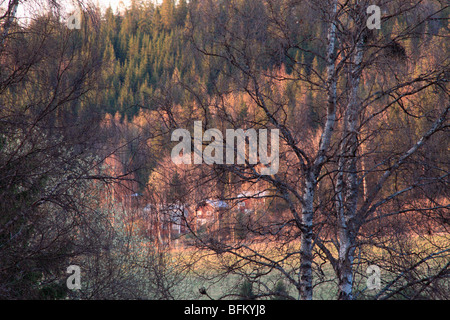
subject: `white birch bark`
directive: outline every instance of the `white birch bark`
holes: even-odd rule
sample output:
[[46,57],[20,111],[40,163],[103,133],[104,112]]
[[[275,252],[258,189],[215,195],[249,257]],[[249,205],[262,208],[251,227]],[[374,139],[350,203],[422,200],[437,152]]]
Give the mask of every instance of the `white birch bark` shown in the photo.
[[356,217],[359,184],[358,179],[357,165],[358,159],[358,120],[360,109],[360,105],[358,101],[358,91],[361,75],[361,65],[364,53],[364,37],[359,33],[357,38],[352,61],[352,66],[350,76],[350,83],[349,100],[347,105],[345,114],[343,136],[341,140],[340,155],[338,165],[338,176],[336,185],[338,224],[339,254],[337,266],[338,282],[338,298],[344,300],[348,300],[353,298],[352,292],[353,282],[353,270],[352,266],[356,244],[356,226],[354,222]]
[[326,153],[329,147],[334,128],[336,116],[336,91],[337,85],[335,45],[336,47],[336,23],[337,1],[333,1],[330,26],[328,30],[327,61],[327,93],[328,97],[327,114],[326,122],[322,134],[318,152],[313,164],[306,174],[303,196],[302,219],[301,254],[301,259],[299,280],[301,289],[301,300],[311,300],[313,292],[312,270],[313,232],[314,197],[317,187],[317,180],[325,160]]
[[15,18],[19,2],[19,0],[13,0],[9,2],[7,11],[5,15],[6,15],[6,20],[3,25],[2,28],[3,29],[0,41],[0,49],[3,48],[4,42],[8,35],[10,29]]

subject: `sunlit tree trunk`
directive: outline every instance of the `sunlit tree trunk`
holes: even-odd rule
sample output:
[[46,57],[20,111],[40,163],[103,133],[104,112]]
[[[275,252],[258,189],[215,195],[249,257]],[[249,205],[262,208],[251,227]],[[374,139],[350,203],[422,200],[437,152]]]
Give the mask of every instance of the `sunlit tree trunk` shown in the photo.
[[356,227],[355,222],[357,206],[359,185],[358,178],[358,120],[360,112],[360,105],[358,101],[358,92],[361,76],[361,67],[364,51],[364,38],[362,32],[358,32],[357,35],[353,59],[353,65],[350,71],[350,80],[349,101],[347,105],[345,114],[343,136],[341,140],[340,155],[338,163],[338,176],[336,188],[338,217],[339,254],[337,267],[338,275],[339,291],[338,295],[339,299],[346,300],[353,298],[352,290],[353,284],[353,270],[352,266],[356,244]]
[[19,0],[10,0],[8,4],[8,6],[7,10],[5,14],[6,17],[5,21],[2,26],[2,32],[0,42],[0,50],[3,46],[6,38],[7,38],[9,31],[11,27],[16,14],[19,2]]
[[312,270],[313,250],[313,228],[314,198],[316,193],[318,182],[318,177],[325,160],[325,156],[330,144],[331,139],[333,134],[336,117],[336,98],[337,78],[335,66],[336,60],[335,52],[336,40],[336,26],[335,22],[337,9],[337,1],[333,1],[331,15],[331,22],[328,31],[328,39],[326,63],[327,65],[327,97],[328,95],[327,116],[325,126],[321,136],[321,140],[318,151],[311,169],[307,174],[305,178],[305,186],[303,192],[302,227],[301,246],[301,259],[300,274],[301,298],[305,300],[312,300],[313,288]]

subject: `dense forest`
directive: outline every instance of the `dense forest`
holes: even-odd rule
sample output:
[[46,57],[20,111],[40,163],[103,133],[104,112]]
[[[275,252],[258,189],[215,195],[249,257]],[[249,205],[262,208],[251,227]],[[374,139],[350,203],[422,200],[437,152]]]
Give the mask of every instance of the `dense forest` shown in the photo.
[[[78,1],[80,28],[69,28],[63,3],[52,0],[43,5],[38,1],[0,0],[0,299],[190,299],[212,298],[278,299],[448,299],[450,294],[449,110],[450,52],[449,3],[437,0],[394,1],[284,0],[164,0],[160,2],[134,0],[124,10],[100,9],[89,2]],[[261,175],[261,164],[174,164],[170,155],[177,142],[171,134],[177,129],[195,130],[194,121],[201,121],[202,129],[279,130],[279,171],[270,175]],[[81,266],[81,290],[70,290],[66,284],[68,265]],[[381,29],[367,28],[368,5],[381,6]],[[37,8],[25,23],[15,15],[19,4]],[[373,289],[367,281],[369,266],[377,266],[382,276]]]

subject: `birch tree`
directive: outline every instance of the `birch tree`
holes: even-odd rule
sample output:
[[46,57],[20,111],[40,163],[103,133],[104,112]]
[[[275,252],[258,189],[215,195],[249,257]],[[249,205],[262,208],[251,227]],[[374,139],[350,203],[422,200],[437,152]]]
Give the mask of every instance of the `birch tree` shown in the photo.
[[[367,187],[367,194],[364,198],[360,194],[363,179],[374,172],[369,169],[362,172],[360,168],[364,157],[361,154],[362,136],[375,134],[368,129],[371,122],[376,121],[375,115],[364,117],[368,105],[374,103],[372,94],[363,95],[361,88],[361,78],[372,65],[376,65],[386,57],[381,50],[372,50],[377,47],[385,51],[390,50],[400,37],[403,41],[416,36],[418,27],[442,10],[449,9],[444,6],[438,6],[435,11],[428,11],[425,16],[416,16],[422,3],[418,2],[407,5],[393,2],[384,2],[379,5],[387,7],[390,14],[381,23],[388,24],[390,19],[398,19],[407,16],[409,23],[405,29],[396,31],[389,39],[383,39],[378,35],[370,34],[365,25],[366,18],[365,8],[370,4],[362,1],[355,4],[350,18],[355,22],[350,30],[342,29],[342,43],[350,50],[349,59],[350,63],[348,74],[348,96],[343,115],[342,137],[340,138],[335,188],[337,240],[338,257],[334,259],[328,251],[323,247],[335,269],[338,278],[339,290],[338,299],[352,299],[354,286],[354,268],[355,250],[359,250],[361,243],[358,239],[361,228],[371,216],[387,202],[392,201],[404,193],[416,188],[418,181],[412,181],[402,189],[379,198],[380,191],[386,188],[390,177],[396,173],[429,139],[447,126],[449,105],[448,100],[448,88],[443,87],[439,74],[448,68],[448,56],[439,61],[428,73],[419,75],[408,75],[404,64],[402,71],[391,69],[386,77],[397,80],[387,89],[389,93],[383,91],[377,95],[382,99],[387,96],[397,98],[381,105],[380,115],[397,103],[402,104],[403,97],[411,95],[413,100],[415,94],[431,86],[436,88],[434,99],[439,103],[435,110],[436,114],[433,121],[429,122],[429,127],[421,132],[417,141],[412,140],[408,149],[394,157],[391,164],[375,180],[373,186]],[[387,59],[399,64],[405,63],[406,55],[402,50],[398,50]],[[430,184],[439,184],[441,179],[446,176],[445,171],[443,176],[429,179]],[[349,37],[348,43],[344,37]]]
[[[240,168],[226,168],[243,180],[249,181],[262,179],[267,183],[267,190],[276,190],[277,196],[285,201],[292,215],[291,219],[277,227],[266,225],[263,234],[277,236],[293,225],[299,230],[300,247],[289,254],[299,256],[300,264],[294,273],[283,266],[284,258],[277,261],[270,258],[266,254],[254,251],[251,247],[244,244],[226,247],[226,251],[255,263],[281,272],[297,289],[301,299],[312,299],[313,287],[314,208],[317,186],[322,167],[328,160],[328,155],[335,127],[337,106],[337,90],[338,74],[336,70],[337,58],[337,1],[331,2],[328,10],[322,12],[312,3],[304,4],[295,12],[295,4],[267,1],[259,6],[246,3],[247,7],[231,7],[227,10],[235,10],[238,16],[242,15],[251,24],[244,27],[251,33],[241,38],[229,20],[226,25],[221,24],[217,26],[219,36],[212,40],[219,47],[218,51],[210,52],[193,39],[198,49],[205,54],[223,59],[239,76],[235,77],[231,75],[238,85],[238,89],[244,92],[261,111],[264,119],[258,124],[279,129],[281,136],[287,150],[285,154],[294,154],[297,169],[301,174],[301,179],[293,184],[283,179],[286,173],[268,176],[261,176],[254,170],[244,171]],[[298,61],[293,62],[293,75],[289,77],[278,77],[270,73],[258,70],[257,61],[258,52],[247,51],[247,46],[251,46],[257,31],[272,28],[274,33],[266,35],[268,39],[282,43],[282,54],[287,54],[290,48],[295,48],[302,52],[308,52],[297,41],[288,34],[288,19],[293,18],[298,20],[301,9],[306,9],[309,14],[319,15],[324,20],[328,30],[325,42],[326,49],[322,58],[326,65],[326,79],[320,87],[327,95],[326,115],[316,150],[305,150],[302,145],[301,137],[295,133],[296,129],[288,126],[286,121],[272,105],[279,103],[279,110],[287,107],[280,101],[274,99],[267,87],[278,81],[295,81],[316,86],[305,73],[305,65]],[[253,16],[259,10],[266,10],[266,16]],[[192,31],[194,39],[197,26],[195,20]],[[243,249],[248,251],[247,255],[242,256],[238,251]],[[239,18],[230,18],[233,22]],[[318,73],[318,69],[312,71]]]
[[[210,59],[221,61],[227,67],[222,70],[231,84],[226,91],[217,86],[213,91],[217,98],[211,106],[205,105],[204,109],[214,109],[219,118],[230,126],[262,127],[279,129],[282,139],[280,173],[263,177],[248,163],[243,166],[220,166],[222,170],[229,172],[239,181],[256,185],[285,202],[291,217],[283,222],[271,223],[269,219],[252,229],[253,233],[267,241],[279,239],[283,233],[291,241],[299,239],[300,246],[275,259],[266,251],[256,249],[246,242],[213,244],[201,242],[203,246],[267,269],[279,273],[296,288],[301,299],[312,299],[314,286],[318,285],[323,274],[319,259],[330,263],[336,275],[339,299],[354,299],[355,278],[361,264],[355,262],[356,254],[361,255],[364,250],[367,227],[378,216],[396,216],[407,208],[381,215],[382,207],[424,184],[413,179],[402,189],[390,193],[392,176],[399,172],[422,147],[448,126],[448,90],[445,75],[448,71],[448,55],[442,55],[425,71],[417,73],[409,61],[403,45],[410,40],[424,46],[430,38],[422,33],[425,28],[448,12],[448,6],[432,1],[401,2],[397,1],[380,1],[375,3],[383,10],[380,31],[367,28],[369,1],[326,2],[308,1],[265,1],[258,3],[213,2],[206,12],[200,5],[190,12],[190,26],[188,34],[195,48]],[[369,166],[374,157],[364,148],[377,149],[369,143],[384,143],[387,139],[384,131],[380,131],[380,124],[392,110],[400,108],[406,117],[414,117],[404,103],[419,100],[424,91],[431,95],[437,107],[416,104],[416,110],[432,110],[426,126],[404,151],[392,150]],[[316,97],[315,106],[324,103],[318,130],[305,133],[289,117],[287,98],[276,94],[281,84],[310,88]],[[246,96],[258,115],[248,120],[235,117],[227,99],[232,94]],[[276,59],[281,56],[291,70],[291,74],[280,74],[264,68],[265,59]],[[312,55],[326,68],[324,73],[304,60]],[[443,168],[442,176],[429,178],[428,184],[442,184],[447,174]],[[443,201],[426,209],[437,212],[448,207],[444,196]],[[297,257],[300,263],[292,269],[286,267],[287,258]],[[297,101],[297,116],[306,112],[304,101]],[[445,266],[434,273],[436,279],[448,272]],[[254,281],[261,278],[261,271],[247,276]],[[447,252],[445,244],[439,247],[439,259]],[[406,27],[400,28],[397,21],[406,21]],[[421,119],[427,117],[423,113],[414,118]],[[229,195],[227,199],[236,201],[236,197]],[[396,247],[398,243],[389,243],[390,248]],[[258,40],[266,44],[262,47],[258,46]],[[198,30],[210,30],[208,35]],[[432,59],[426,55],[421,61]]]

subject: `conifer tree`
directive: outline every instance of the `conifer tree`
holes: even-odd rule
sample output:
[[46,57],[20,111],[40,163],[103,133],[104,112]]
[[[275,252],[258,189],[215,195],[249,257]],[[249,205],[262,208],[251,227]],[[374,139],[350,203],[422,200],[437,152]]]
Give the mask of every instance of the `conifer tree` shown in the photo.
[[174,25],[175,21],[175,5],[174,0],[163,0],[161,7],[161,19],[163,26],[166,30],[170,30]]

